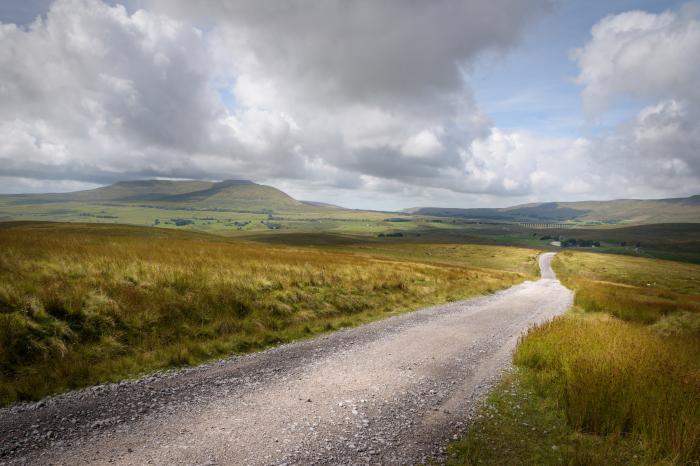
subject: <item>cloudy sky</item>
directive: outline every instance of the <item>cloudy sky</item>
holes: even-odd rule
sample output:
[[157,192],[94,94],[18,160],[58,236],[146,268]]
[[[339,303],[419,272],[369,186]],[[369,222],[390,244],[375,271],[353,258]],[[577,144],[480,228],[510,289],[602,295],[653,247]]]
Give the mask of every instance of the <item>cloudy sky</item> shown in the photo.
[[0,193],[63,191],[94,187],[120,180],[149,178],[250,179],[278,187],[297,197],[361,208],[395,209],[421,205],[465,207],[510,205],[528,201],[671,197],[700,194],[700,2],[605,0],[598,1],[512,0],[291,0],[203,1],[173,0],[4,0],[0,5]]

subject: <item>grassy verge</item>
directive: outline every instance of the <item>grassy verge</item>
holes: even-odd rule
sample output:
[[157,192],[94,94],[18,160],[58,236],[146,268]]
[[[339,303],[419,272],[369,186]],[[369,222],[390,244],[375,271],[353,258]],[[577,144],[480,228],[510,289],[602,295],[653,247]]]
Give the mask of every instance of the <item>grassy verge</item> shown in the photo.
[[466,259],[447,264],[372,255],[360,255],[320,248],[303,248],[228,240],[207,235],[137,227],[69,224],[29,224],[0,228],[0,404],[36,399],[53,393],[169,367],[192,364],[233,353],[242,353],[336,329],[352,326],[433,304],[492,292],[530,278],[532,269],[535,254],[529,249],[494,247],[485,249],[513,271],[474,267]]
[[518,346],[514,356],[515,369],[489,398],[478,420],[465,439],[453,445],[453,464],[696,464],[700,459],[700,338],[697,302],[700,266],[637,258],[566,252],[555,258],[554,265],[563,282],[577,291],[576,306],[565,315],[531,330]]
[[556,385],[543,382],[536,371],[520,367],[507,374],[489,396],[465,438],[451,445],[448,464],[453,466],[464,465],[618,465],[640,464],[644,451],[637,442],[621,437],[595,435],[576,430],[567,421],[566,413],[558,403]]

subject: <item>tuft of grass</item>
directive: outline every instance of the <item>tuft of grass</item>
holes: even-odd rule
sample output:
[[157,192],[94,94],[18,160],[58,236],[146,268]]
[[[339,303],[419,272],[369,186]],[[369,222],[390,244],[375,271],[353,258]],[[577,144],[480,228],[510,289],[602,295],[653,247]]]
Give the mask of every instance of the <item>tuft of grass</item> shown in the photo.
[[[369,257],[326,249],[314,249],[228,240],[205,235],[135,227],[91,225],[29,224],[0,229],[0,406],[23,400],[34,400],[50,394],[175,366],[189,365],[231,354],[252,351],[328,331],[357,325],[432,304],[488,293],[523,281],[531,275],[470,266],[468,262],[440,264],[378,256]],[[491,254],[510,257],[511,266],[527,270],[534,255],[530,250],[492,247]]]
[[683,312],[682,311],[671,314],[660,319],[650,327],[654,332],[667,337],[692,337],[700,339],[700,313]]

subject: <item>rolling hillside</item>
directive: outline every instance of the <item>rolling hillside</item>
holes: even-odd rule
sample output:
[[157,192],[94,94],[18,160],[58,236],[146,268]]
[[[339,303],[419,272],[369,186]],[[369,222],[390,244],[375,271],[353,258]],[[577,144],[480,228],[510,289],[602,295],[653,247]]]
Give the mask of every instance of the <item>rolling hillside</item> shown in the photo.
[[[346,209],[328,203],[297,200],[279,189],[245,180],[227,180],[218,182],[194,180],[139,180],[119,182],[95,189],[68,193],[0,195],[0,221],[43,221],[113,223],[194,229],[214,233],[256,232],[281,229],[315,233],[330,231],[369,235],[401,231],[427,234],[436,230],[462,228],[471,221],[505,223],[512,222],[565,223],[582,227],[628,226],[667,223],[700,223],[700,196],[676,199],[595,201],[528,204],[504,208],[483,208],[469,209],[424,207],[405,210],[403,214]],[[456,221],[444,222],[433,217],[449,217]]]
[[101,188],[68,193],[9,195],[0,195],[0,221],[44,221],[110,223],[157,226],[169,228],[183,228],[218,233],[231,233],[239,231],[263,231],[282,228],[281,220],[294,223],[294,228],[333,228],[317,220],[339,217],[351,217],[358,214],[334,206],[304,203],[273,187],[259,184],[246,180],[228,180],[219,182],[192,180],[139,180],[118,182]]
[[700,223],[700,195],[684,198],[663,199],[655,200],[639,200],[629,199],[605,201],[557,202],[527,204],[504,208],[488,208],[470,209],[423,207],[409,209],[405,211],[412,214],[445,217],[452,217],[479,220],[530,222],[573,222],[615,224],[691,223]]
[[268,186],[260,185],[248,180],[229,180],[218,182],[187,180],[183,181],[161,180],[140,180],[138,181],[124,181],[96,189],[67,193],[0,196],[11,203],[22,204],[35,204],[75,202],[100,203],[148,204],[155,206],[167,206],[256,210],[272,210],[282,208],[304,208],[303,204],[278,189]]

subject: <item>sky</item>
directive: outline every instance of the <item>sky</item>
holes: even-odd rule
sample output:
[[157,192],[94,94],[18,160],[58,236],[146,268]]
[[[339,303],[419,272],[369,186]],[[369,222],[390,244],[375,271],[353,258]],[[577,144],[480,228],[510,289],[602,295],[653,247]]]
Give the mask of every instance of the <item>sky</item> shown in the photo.
[[700,2],[610,0],[604,1],[522,0],[382,0],[192,1],[183,0],[7,0],[0,3],[0,193],[73,191],[132,179],[248,179],[277,187],[300,199],[327,202],[355,208],[394,210],[416,206],[495,207],[529,202],[678,197],[700,194]]

